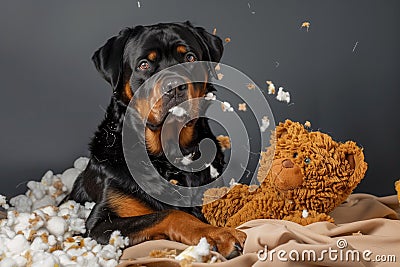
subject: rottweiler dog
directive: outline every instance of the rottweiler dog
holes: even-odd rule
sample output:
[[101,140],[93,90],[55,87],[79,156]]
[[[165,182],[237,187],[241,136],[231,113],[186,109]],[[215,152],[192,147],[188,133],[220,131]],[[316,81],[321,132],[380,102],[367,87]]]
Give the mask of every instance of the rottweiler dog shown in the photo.
[[[162,70],[180,63],[200,61],[219,62],[223,52],[223,43],[220,38],[207,32],[204,28],[194,26],[189,22],[182,23],[163,23],[146,26],[138,26],[121,30],[118,35],[111,38],[95,52],[92,58],[96,68],[114,90],[104,118],[90,143],[90,160],[87,167],[79,176],[75,182],[72,191],[66,200],[74,200],[80,203],[91,201],[96,203],[86,223],[87,234],[101,243],[108,243],[111,233],[118,229],[122,235],[129,237],[130,246],[148,240],[167,239],[191,245],[197,244],[201,237],[206,237],[212,248],[227,258],[231,258],[240,255],[246,236],[243,232],[230,228],[215,227],[208,224],[202,215],[200,207],[180,207],[164,203],[154,198],[144,191],[133,178],[125,160],[122,144],[122,131],[124,117],[136,90],[148,79]],[[190,82],[177,86],[178,82],[172,77],[162,78],[142,96],[135,100],[133,108],[139,116],[147,116],[144,134],[147,152],[152,164],[161,176],[168,181],[173,180],[184,186],[198,186],[208,184],[215,178],[210,176],[210,167],[197,172],[190,172],[179,170],[167,160],[160,138],[160,133],[166,116],[170,108],[186,100],[203,97],[215,89],[210,83],[204,82]],[[212,140],[218,149],[212,165],[221,174],[225,163],[223,154],[206,118],[201,117],[188,123],[179,133],[179,147],[183,155],[199,152],[199,142],[206,138]],[[210,81],[211,75],[215,74],[214,68],[209,68],[204,73],[206,81]],[[167,93],[160,97],[160,87],[169,89]],[[146,173],[137,168],[137,173],[147,180]],[[134,138],[142,133],[134,133],[126,138]]]

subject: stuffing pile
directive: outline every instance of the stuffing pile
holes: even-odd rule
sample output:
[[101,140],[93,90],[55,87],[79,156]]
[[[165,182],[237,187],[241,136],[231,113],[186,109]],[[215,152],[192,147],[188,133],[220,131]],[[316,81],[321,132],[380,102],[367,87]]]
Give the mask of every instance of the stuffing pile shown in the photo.
[[81,236],[86,232],[85,225],[85,220],[89,215],[95,203],[86,202],[83,206],[73,201],[69,201],[57,206],[71,189],[75,179],[85,168],[88,162],[88,158],[79,158],[74,163],[74,167],[69,169],[58,175],[54,175],[52,171],[48,171],[39,182],[31,181],[27,183],[29,190],[23,195],[16,196],[6,203],[4,196],[0,196],[0,205],[7,210],[7,218],[0,221],[0,267],[10,267],[29,266],[33,267],[76,266],[117,266],[119,258],[122,254],[122,248],[128,245],[128,238],[121,236],[119,231],[113,232],[108,245],[102,245],[90,238]]

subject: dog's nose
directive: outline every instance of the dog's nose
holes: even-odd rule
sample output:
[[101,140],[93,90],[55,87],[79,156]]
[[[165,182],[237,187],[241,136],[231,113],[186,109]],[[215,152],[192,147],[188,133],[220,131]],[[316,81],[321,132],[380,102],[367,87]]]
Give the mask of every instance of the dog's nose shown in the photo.
[[282,162],[282,166],[285,168],[293,168],[294,166],[293,162],[289,159],[287,159]]
[[174,94],[179,95],[183,94],[184,91],[187,90],[187,86],[182,78],[176,77],[168,77],[163,80],[163,84],[164,92],[166,92],[168,94]]

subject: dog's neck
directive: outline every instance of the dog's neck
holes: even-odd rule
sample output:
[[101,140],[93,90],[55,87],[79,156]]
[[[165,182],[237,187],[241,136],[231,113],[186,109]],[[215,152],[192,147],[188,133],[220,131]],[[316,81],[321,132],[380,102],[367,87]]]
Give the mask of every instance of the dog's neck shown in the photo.
[[[148,152],[153,155],[161,155],[163,152],[163,148],[161,140],[162,127],[158,128],[160,129],[153,130],[146,127],[145,131],[145,135],[146,145]],[[171,133],[172,136],[174,134],[179,135],[179,147],[184,150],[191,150],[190,148],[196,145],[195,138],[196,136],[195,134],[200,126],[194,124],[183,128],[179,133],[175,132]],[[176,128],[171,130],[171,131],[176,130]]]

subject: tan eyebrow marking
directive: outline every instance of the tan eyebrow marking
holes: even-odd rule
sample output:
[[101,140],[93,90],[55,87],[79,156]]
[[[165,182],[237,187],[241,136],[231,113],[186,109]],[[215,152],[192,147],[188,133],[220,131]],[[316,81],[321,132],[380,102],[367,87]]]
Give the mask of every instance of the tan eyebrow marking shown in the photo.
[[148,55],[148,57],[147,55],[148,60],[153,61],[157,58],[157,52],[155,51],[151,51]]
[[179,47],[178,45],[176,49],[177,51],[177,52],[182,54],[187,53],[187,50],[185,46],[181,45],[179,45]]

